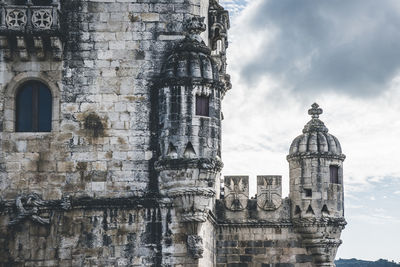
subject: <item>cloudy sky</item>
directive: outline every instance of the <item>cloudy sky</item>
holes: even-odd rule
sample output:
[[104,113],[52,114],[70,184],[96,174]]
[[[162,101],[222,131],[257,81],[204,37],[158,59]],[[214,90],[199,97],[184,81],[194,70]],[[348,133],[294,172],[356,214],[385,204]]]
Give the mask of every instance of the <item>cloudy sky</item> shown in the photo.
[[303,127],[309,119],[307,111],[313,102],[319,103],[325,112],[320,116],[332,134],[338,138],[347,157],[344,165],[345,177],[345,206],[348,225],[342,234],[343,244],[339,249],[337,258],[359,258],[369,260],[384,258],[400,262],[400,44],[400,0],[332,0],[326,1],[302,0],[219,0],[231,13],[230,47],[228,52],[229,72],[232,77],[233,88],[224,98],[223,160],[225,164],[224,175],[247,174],[251,180],[251,191],[254,195],[256,174],[281,174],[284,180],[284,195],[288,195],[288,165],[286,158],[291,141],[300,134]]

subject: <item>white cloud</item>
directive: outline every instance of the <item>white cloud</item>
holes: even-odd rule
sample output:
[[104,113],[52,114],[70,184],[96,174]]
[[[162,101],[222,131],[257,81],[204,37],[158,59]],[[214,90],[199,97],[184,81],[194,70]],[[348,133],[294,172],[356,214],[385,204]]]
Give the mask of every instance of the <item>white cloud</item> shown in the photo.
[[[279,0],[254,0],[238,15],[233,17],[228,54],[229,73],[232,77],[233,89],[227,93],[223,102],[224,117],[223,126],[223,160],[225,164],[223,174],[246,174],[251,176],[250,190],[252,195],[256,192],[255,176],[263,174],[283,175],[283,193],[287,196],[289,183],[286,157],[292,140],[301,133],[309,118],[306,111],[315,100],[325,110],[321,117],[332,134],[338,138],[347,157],[344,163],[346,216],[349,223],[342,235],[344,242],[337,256],[370,259],[386,258],[400,261],[396,248],[398,239],[390,233],[400,228],[400,216],[397,198],[400,194],[400,165],[396,156],[400,147],[400,104],[400,57],[391,49],[384,49],[386,44],[396,44],[400,39],[398,28],[392,25],[400,25],[400,2],[391,0],[375,1],[326,1],[318,2],[318,8],[304,8],[309,4],[315,4],[315,1]],[[351,65],[331,67],[329,63],[334,53],[327,50],[329,46],[318,44],[323,36],[337,48],[340,42],[349,51],[358,50],[363,51],[354,56],[350,53],[347,58],[341,57],[342,62],[353,60]],[[326,68],[336,70],[350,79],[344,84],[337,80],[338,75],[329,76],[329,71],[312,73],[315,69],[315,58],[326,58]],[[314,28],[320,26],[306,23],[310,17],[317,19],[318,15],[330,20],[330,24],[320,25],[324,29],[336,33],[310,32]],[[300,9],[292,10],[297,17],[279,18],[280,14],[292,14],[285,9],[294,7],[285,3],[298,2]],[[377,225],[383,225],[373,235],[373,240],[360,241],[366,238],[365,232]],[[298,85],[316,77],[322,77],[313,89]],[[261,8],[272,3],[282,9],[270,11]],[[388,244],[377,249],[370,246],[371,242]],[[363,91],[368,89],[369,97],[363,96]],[[332,40],[330,34],[341,37]],[[247,66],[253,66],[253,73],[242,69],[252,70]],[[295,75],[289,75],[293,69],[297,71]],[[332,12],[330,5],[337,5]],[[318,11],[322,14],[307,14]],[[395,30],[392,35],[385,32]],[[232,4],[242,2],[231,0]],[[274,17],[269,13],[277,11]],[[271,58],[277,60],[272,65]],[[382,15],[386,9],[387,17]],[[330,29],[327,25],[338,27]],[[278,46],[280,42],[287,46]],[[373,43],[375,49],[369,49]],[[385,57],[391,58],[386,62]]]
[[[393,157],[400,146],[400,121],[398,117],[400,110],[398,102],[400,98],[400,74],[381,86],[382,92],[373,98],[358,97],[353,94],[347,94],[340,88],[320,92],[309,90],[294,92],[287,82],[282,82],[280,73],[265,69],[263,74],[258,75],[254,83],[243,77],[242,67],[260,58],[260,53],[268,57],[268,51],[262,52],[280,37],[273,22],[267,27],[254,30],[252,22],[257,21],[260,7],[267,2],[257,0],[250,3],[240,16],[234,19],[231,34],[234,38],[228,51],[229,72],[232,77],[233,89],[227,93],[223,103],[225,120],[223,122],[223,159],[225,163],[224,173],[252,174],[252,178],[257,174],[283,174],[284,182],[288,183],[288,165],[285,158],[292,140],[301,133],[303,126],[309,119],[307,112],[310,104],[316,100],[325,111],[321,118],[326,124],[332,134],[339,138],[347,158],[344,164],[346,192],[367,190],[373,182],[388,176],[400,178],[400,166]],[[369,23],[366,16],[360,15],[366,23],[355,25],[359,28],[342,29],[346,41],[355,38],[359,42],[363,42],[363,26],[380,23],[372,19]],[[293,63],[307,70],[312,55],[307,55],[302,62],[298,56]],[[366,43],[373,37],[369,36],[364,38]],[[319,56],[323,56],[324,51],[318,50]],[[271,57],[278,57],[281,55],[271,55]],[[321,9],[325,13],[330,11]],[[284,193],[288,192],[286,187]]]

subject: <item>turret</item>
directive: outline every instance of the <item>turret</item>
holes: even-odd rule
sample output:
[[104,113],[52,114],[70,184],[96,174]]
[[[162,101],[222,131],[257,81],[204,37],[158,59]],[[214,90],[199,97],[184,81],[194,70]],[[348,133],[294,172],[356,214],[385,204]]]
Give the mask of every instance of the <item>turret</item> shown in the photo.
[[313,117],[305,126],[303,130],[303,134],[294,139],[291,145],[288,157],[290,172],[290,198],[292,202],[291,214],[294,218],[309,217],[344,217],[343,194],[343,163],[345,156],[342,152],[341,146],[337,138],[329,133],[327,128],[319,118],[323,111],[319,108],[318,104],[314,103],[308,113]]
[[312,118],[305,126],[303,130],[303,134],[294,139],[291,145],[287,159],[289,163],[290,173],[290,190],[291,212],[292,219],[298,232],[302,235],[304,244],[313,256],[316,266],[334,266],[333,261],[337,248],[341,244],[340,235],[341,231],[346,223],[344,219],[343,171],[343,163],[345,156],[342,152],[341,146],[337,138],[329,133],[327,128],[319,118],[323,111],[319,108],[318,104],[314,103],[308,113]]
[[[186,21],[187,36],[179,42],[166,58],[166,61],[158,89],[158,134],[159,156],[155,166],[158,172],[160,193],[172,200],[178,220],[184,225],[191,225],[186,232],[188,249],[193,258],[201,258],[203,254],[192,248],[202,245],[200,231],[201,223],[205,222],[215,205],[215,198],[219,193],[220,170],[222,169],[221,154],[221,100],[226,90],[226,83],[220,79],[221,75],[215,62],[211,55],[211,49],[205,45],[199,34],[206,29],[204,18],[194,17]],[[191,243],[196,240],[196,246]]]

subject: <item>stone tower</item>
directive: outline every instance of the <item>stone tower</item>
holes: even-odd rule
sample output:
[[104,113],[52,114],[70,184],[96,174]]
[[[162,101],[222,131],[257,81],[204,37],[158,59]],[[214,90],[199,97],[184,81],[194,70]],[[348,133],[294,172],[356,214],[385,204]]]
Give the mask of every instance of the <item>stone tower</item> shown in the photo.
[[294,139],[291,145],[289,154],[287,157],[289,163],[290,175],[290,185],[291,215],[297,231],[302,235],[305,245],[312,255],[317,266],[334,266],[332,262],[336,254],[336,251],[341,242],[339,238],[341,230],[345,223],[344,218],[343,163],[345,156],[342,152],[340,144],[337,138],[330,134],[324,124],[319,118],[323,111],[319,108],[318,104],[314,103],[308,112],[312,118],[305,126],[303,130],[303,134]]
[[344,227],[342,162],[344,158],[338,140],[330,135],[318,116],[323,112],[315,104],[309,112],[314,118],[306,125],[303,135],[294,140],[289,156],[291,189],[289,198],[282,198],[282,177],[278,175],[257,175],[257,197],[249,199],[249,177],[244,175],[221,177],[221,148],[222,98],[231,87],[229,76],[226,72],[226,51],[228,44],[229,14],[216,0],[0,0],[0,266],[210,266],[299,267],[332,266],[341,231]]
[[205,260],[199,260],[203,265],[212,262],[214,252],[209,249],[215,247],[211,244],[207,244],[203,250],[203,242],[209,242],[209,232],[205,234],[204,230],[211,227],[209,217],[214,207],[219,188],[220,172],[223,165],[221,159],[221,100],[229,86],[226,83],[226,76],[221,73],[217,64],[211,54],[211,49],[205,45],[199,34],[207,29],[203,18],[194,17],[186,22],[187,36],[179,42],[168,57],[162,73],[163,78],[158,85],[158,125],[159,157],[155,164],[158,173],[160,193],[172,199],[175,210],[181,229],[185,229],[184,233],[187,237],[190,252],[194,258],[203,258],[203,251]]

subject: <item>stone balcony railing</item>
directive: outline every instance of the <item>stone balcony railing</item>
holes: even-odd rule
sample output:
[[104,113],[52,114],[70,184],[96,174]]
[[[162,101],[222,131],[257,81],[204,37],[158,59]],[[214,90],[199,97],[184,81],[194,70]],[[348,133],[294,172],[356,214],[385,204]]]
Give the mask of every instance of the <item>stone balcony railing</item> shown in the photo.
[[59,4],[58,0],[54,0],[47,6],[33,4],[31,0],[26,0],[25,5],[15,5],[6,3],[4,0],[0,0],[0,35],[47,35],[54,36],[59,34],[60,25],[59,14]]

